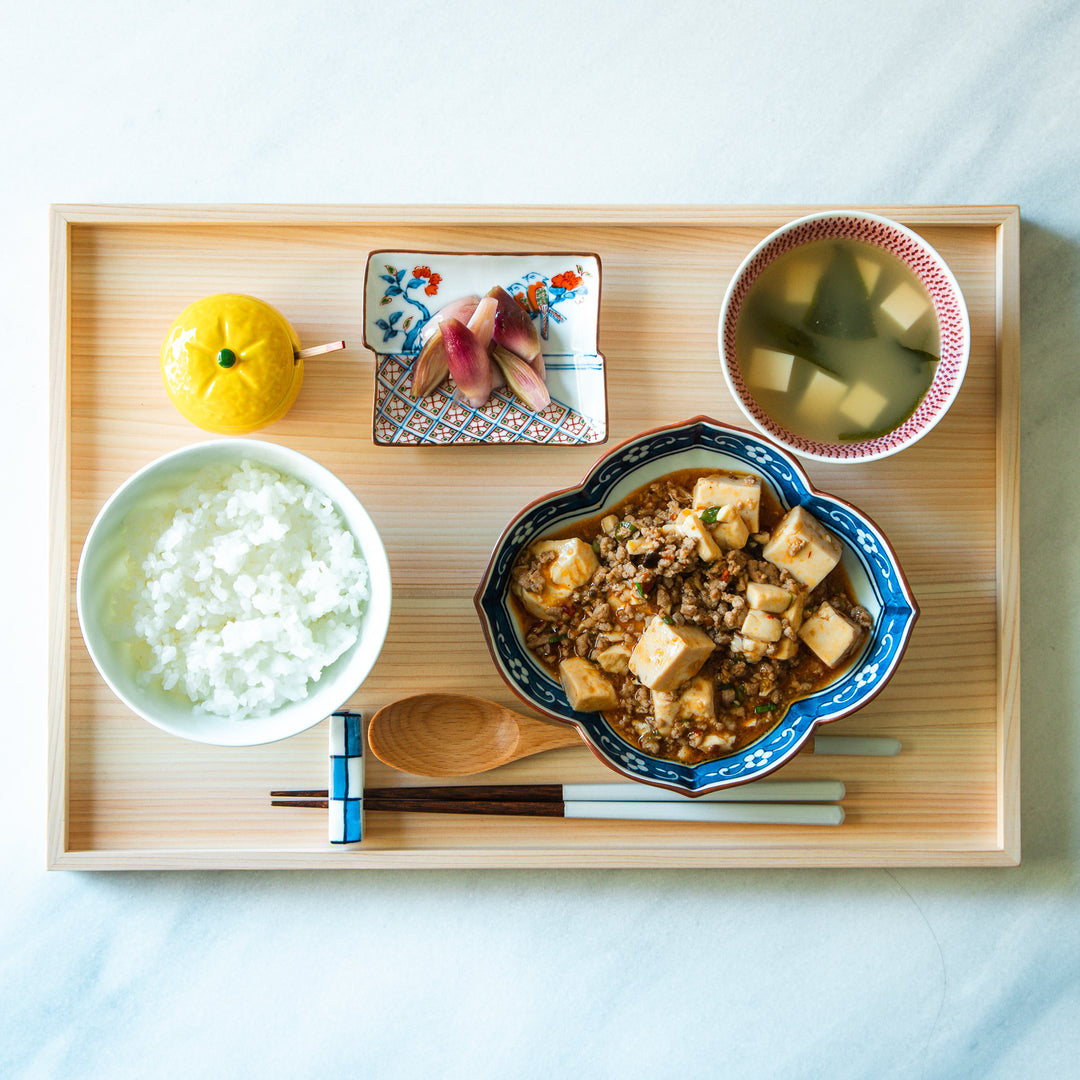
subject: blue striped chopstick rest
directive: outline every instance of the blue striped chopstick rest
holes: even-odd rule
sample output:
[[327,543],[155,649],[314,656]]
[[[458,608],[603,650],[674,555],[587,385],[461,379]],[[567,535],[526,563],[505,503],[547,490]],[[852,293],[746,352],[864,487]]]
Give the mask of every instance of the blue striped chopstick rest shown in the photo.
[[329,841],[333,844],[360,843],[363,837],[364,731],[362,713],[336,712],[330,716],[328,804],[329,810]]

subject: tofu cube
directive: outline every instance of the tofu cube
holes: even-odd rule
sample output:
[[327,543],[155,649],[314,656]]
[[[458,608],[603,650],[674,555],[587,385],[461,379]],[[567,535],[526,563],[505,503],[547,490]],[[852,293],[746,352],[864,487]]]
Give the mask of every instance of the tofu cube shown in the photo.
[[669,625],[657,614],[650,620],[634,648],[629,661],[629,668],[640,683],[652,690],[671,691],[696,675],[715,648],[715,643],[703,630],[692,626]]
[[856,256],[855,261],[865,286],[868,297],[873,291],[881,272],[881,264],[875,260],[862,256]]
[[797,632],[802,624],[807,596],[806,592],[798,591],[794,595],[790,605],[781,615],[783,622],[791,626],[792,630]]
[[786,392],[789,387],[794,359],[792,354],[766,348],[758,347],[753,350],[746,368],[745,376],[747,384],[757,389]]
[[577,711],[587,712],[616,708],[617,698],[614,687],[592,662],[582,657],[571,657],[561,662],[559,666],[560,680],[565,691],[571,708]]
[[862,638],[862,629],[826,602],[820,605],[814,613],[805,620],[799,632],[800,639],[830,668],[835,667],[853,651]]
[[693,508],[700,511],[713,506],[718,507],[733,506],[745,522],[750,533],[758,532],[760,524],[761,484],[759,477],[744,475],[726,475],[719,474],[699,478],[695,484],[692,497]]
[[747,584],[746,594],[747,602],[752,609],[778,614],[784,612],[792,605],[794,598],[793,594],[787,590],[778,586],[764,583],[752,582]]
[[739,550],[744,547],[749,537],[750,531],[745,521],[733,505],[729,505],[720,508],[716,514],[715,521],[709,526],[712,536],[721,549],[728,550]]
[[782,635],[783,626],[781,620],[775,615],[761,610],[751,609],[744,620],[741,630],[743,636],[754,640],[769,643],[779,641]]
[[825,416],[833,412],[849,390],[849,384],[817,368],[813,373],[805,390],[797,405],[797,410],[800,414],[813,418]]
[[686,719],[704,721],[711,721],[715,719],[715,689],[713,680],[702,675],[692,678],[679,697],[680,716]]
[[801,504],[789,511],[778,525],[762,552],[764,558],[781,569],[786,570],[809,591],[813,590],[839,562],[842,551],[840,541],[820,524]]
[[900,330],[907,332],[931,307],[928,299],[908,282],[902,282],[881,302],[880,309]]
[[812,302],[824,268],[824,261],[819,257],[803,257],[793,259],[788,266],[784,283],[784,298],[789,303],[807,306]]
[[736,737],[734,733],[724,733],[712,732],[705,736],[697,748],[701,750],[721,749],[726,750],[731,748],[735,741]]
[[709,527],[703,523],[698,512],[692,509],[685,509],[680,512],[672,526],[673,530],[678,533],[696,540],[698,553],[701,559],[710,562],[721,557],[722,551]]
[[541,541],[533,545],[533,551],[538,554],[548,551],[555,551],[556,557],[545,569],[553,584],[572,589],[586,584],[599,565],[598,557],[590,545],[577,538],[567,540]]
[[799,648],[799,644],[797,640],[788,638],[783,638],[777,645],[773,655],[776,660],[788,660],[792,659],[797,655]]
[[659,733],[666,736],[671,734],[675,722],[679,717],[679,695],[671,692],[653,690],[651,694],[654,726]]
[[648,552],[655,549],[658,545],[657,541],[653,538],[649,537],[634,536],[626,541],[625,546],[628,554],[632,555],[636,555]]
[[596,653],[594,659],[601,669],[610,673],[621,673],[627,671],[631,651],[629,647],[623,644],[613,644]]
[[561,607],[571,599],[574,589],[588,582],[600,564],[590,545],[578,538],[564,540],[540,541],[532,545],[529,553],[535,558],[553,551],[555,558],[543,565],[541,572],[544,582],[540,591],[530,590],[515,584],[515,590],[526,610],[538,618],[549,619],[556,617]]
[[888,399],[868,384],[860,381],[854,384],[851,390],[841,401],[838,408],[841,413],[852,420],[863,429],[872,429],[888,403]]
[[732,638],[730,649],[734,652],[739,654],[751,662],[757,662],[764,658],[768,647],[768,643],[743,637],[736,633]]
[[715,717],[715,688],[712,680],[702,676],[692,678],[680,693],[652,690],[652,701],[655,727],[660,734],[669,735],[676,720],[688,720],[713,721]]

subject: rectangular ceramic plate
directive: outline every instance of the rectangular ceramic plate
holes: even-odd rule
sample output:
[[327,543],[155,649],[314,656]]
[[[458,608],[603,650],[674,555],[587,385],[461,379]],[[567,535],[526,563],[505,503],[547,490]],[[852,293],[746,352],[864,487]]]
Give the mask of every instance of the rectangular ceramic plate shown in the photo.
[[[54,210],[52,260],[50,628],[48,863],[57,868],[884,866],[1014,864],[1019,860],[1018,352],[1018,210],[1014,207],[868,207],[915,228],[946,258],[965,293],[972,322],[973,351],[965,384],[949,416],[913,449],[867,467],[809,464],[814,485],[855,503],[881,526],[897,549],[922,613],[896,678],[865,710],[832,726],[830,734],[896,736],[903,750],[896,758],[797,757],[782,778],[844,781],[846,821],[838,828],[603,822],[371,813],[358,847],[330,846],[326,812],[271,808],[269,790],[326,786],[327,722],[292,740],[241,751],[173,739],[128,713],[109,693],[85,654],[71,600],[81,543],[101,503],[132,471],[169,449],[209,437],[186,423],[166,400],[157,369],[161,339],[180,309],[199,296],[232,289],[265,298],[286,313],[305,347],[345,338],[347,350],[308,360],[301,397],[286,418],[257,436],[291,445],[332,469],[359,495],[385,539],[394,581],[394,610],[384,653],[349,707],[363,712],[425,689],[468,692],[513,704],[487,653],[471,599],[495,540],[517,509],[543,493],[578,482],[602,451],[597,446],[464,446],[452,453],[380,445],[371,434],[376,358],[362,347],[364,275],[370,252],[596,252],[604,265],[600,334],[606,359],[610,441],[703,413],[729,423],[742,423],[718,371],[716,323],[724,287],[745,253],[772,229],[817,207],[82,207]],[[483,777],[490,782],[602,782],[614,778],[586,749],[573,748],[523,761]],[[382,786],[415,782],[369,758],[367,783]],[[927,544],[927,521],[938,535],[963,537],[963,543]]]
[[[468,254],[379,251],[368,256],[364,298],[364,345],[377,356],[374,389],[373,438],[380,445],[544,444],[565,446],[602,443],[606,440],[607,412],[603,357],[597,349],[601,283],[600,260],[595,254]],[[507,388],[497,389],[486,404],[475,409],[455,394],[451,379],[417,402],[412,395],[412,368],[421,348],[422,329],[443,305],[468,296],[483,296],[496,284],[507,290],[529,315],[540,337],[551,403],[538,413],[529,409]]]

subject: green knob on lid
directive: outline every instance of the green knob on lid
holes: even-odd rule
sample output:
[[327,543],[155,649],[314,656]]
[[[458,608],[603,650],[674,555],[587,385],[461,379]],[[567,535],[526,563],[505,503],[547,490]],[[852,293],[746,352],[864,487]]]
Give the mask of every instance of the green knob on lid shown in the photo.
[[237,358],[235,352],[228,348],[222,348],[217,355],[217,363],[224,368],[231,368],[236,362]]

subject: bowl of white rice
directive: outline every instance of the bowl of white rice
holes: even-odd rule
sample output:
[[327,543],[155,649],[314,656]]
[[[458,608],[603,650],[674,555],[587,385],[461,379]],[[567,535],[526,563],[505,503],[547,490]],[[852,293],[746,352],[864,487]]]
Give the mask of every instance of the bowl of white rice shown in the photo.
[[87,534],[78,567],[76,601],[82,637],[95,666],[114,694],[133,712],[166,732],[206,744],[245,746],[275,741],[304,731],[343,706],[369,675],[381,651],[390,618],[391,582],[386,552],[370,516],[346,484],[313,459],[275,443],[236,438],[199,443],[167,454],[134,473],[105,503]]

